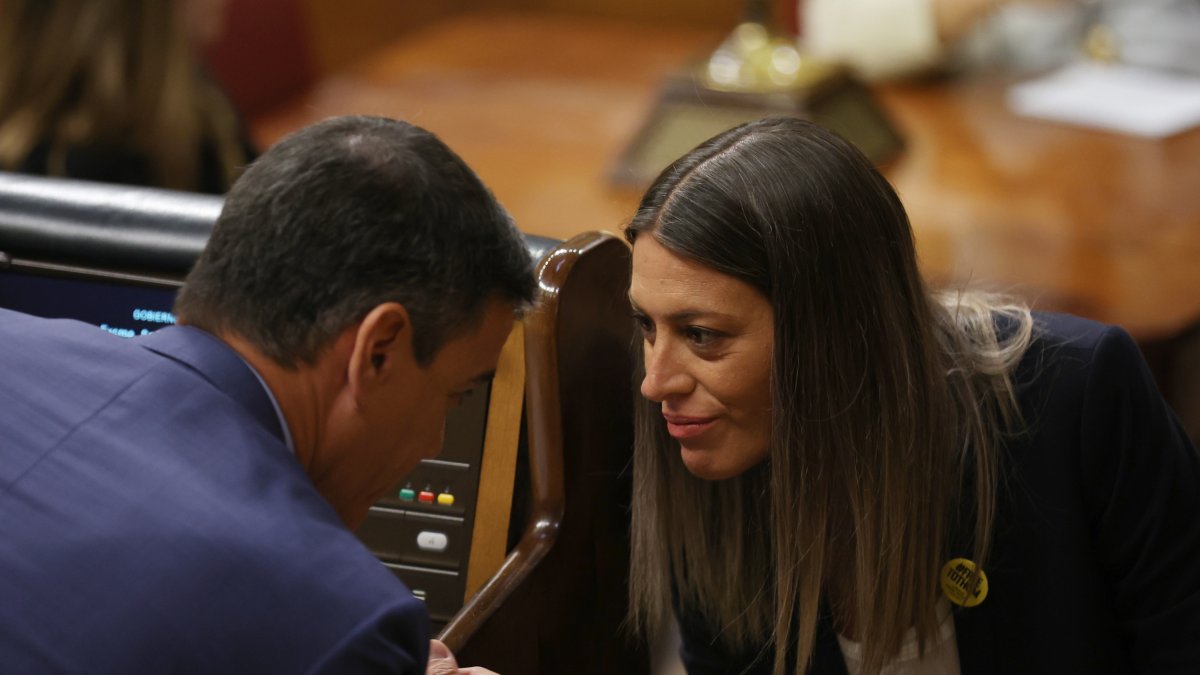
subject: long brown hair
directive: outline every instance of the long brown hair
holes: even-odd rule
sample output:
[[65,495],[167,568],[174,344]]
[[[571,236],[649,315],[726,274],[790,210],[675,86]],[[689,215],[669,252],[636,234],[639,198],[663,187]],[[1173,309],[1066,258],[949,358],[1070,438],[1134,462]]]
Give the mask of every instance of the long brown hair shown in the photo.
[[218,90],[199,74],[177,0],[0,0],[0,169],[15,169],[39,143],[48,142],[48,171],[53,175],[65,175],[67,153],[72,147],[96,145],[128,149],[146,157],[156,185],[179,189],[196,189],[203,143],[212,143],[228,186],[246,160],[239,136],[236,114]]
[[[864,673],[877,672],[899,649],[908,630],[914,627],[922,650],[937,632],[938,571],[949,555],[963,547],[981,564],[987,554],[994,519],[1001,440],[1019,421],[1009,374],[1029,342],[1033,323],[1026,308],[978,294],[931,295],[919,274],[909,221],[894,190],[859,151],[836,135],[804,121],[788,118],[752,122],[715,137],[667,168],[647,193],[626,235],[631,244],[648,235],[670,250],[755,286],[771,302],[776,327],[772,368],[772,437],[767,462],[734,479],[707,483],[687,473],[656,405],[645,400],[638,410],[635,454],[630,598],[633,626],[652,631],[676,606],[709,620],[728,649],[742,653],[774,642],[774,673],[783,674],[791,650],[799,674],[808,667],[824,602],[838,630],[851,630],[864,645]],[[1016,329],[999,339],[996,326],[1002,313]]]

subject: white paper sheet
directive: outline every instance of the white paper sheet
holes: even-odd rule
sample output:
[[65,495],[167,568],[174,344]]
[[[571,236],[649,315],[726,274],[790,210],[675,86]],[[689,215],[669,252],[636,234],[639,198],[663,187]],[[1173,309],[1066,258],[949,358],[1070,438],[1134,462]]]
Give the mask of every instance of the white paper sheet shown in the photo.
[[1200,77],[1146,69],[1119,64],[1106,64],[1088,61],[1074,63],[1043,77],[1015,85],[1008,91],[1008,105],[1017,114],[1075,124],[1146,137],[1159,138],[1170,136],[1200,124]]

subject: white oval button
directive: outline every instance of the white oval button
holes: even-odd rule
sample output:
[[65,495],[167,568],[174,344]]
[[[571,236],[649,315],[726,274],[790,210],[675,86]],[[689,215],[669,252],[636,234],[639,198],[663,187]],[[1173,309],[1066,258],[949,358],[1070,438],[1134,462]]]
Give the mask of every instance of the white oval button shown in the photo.
[[441,532],[427,531],[421,531],[417,537],[417,545],[422,551],[441,552],[446,550],[448,543],[448,539],[447,535]]

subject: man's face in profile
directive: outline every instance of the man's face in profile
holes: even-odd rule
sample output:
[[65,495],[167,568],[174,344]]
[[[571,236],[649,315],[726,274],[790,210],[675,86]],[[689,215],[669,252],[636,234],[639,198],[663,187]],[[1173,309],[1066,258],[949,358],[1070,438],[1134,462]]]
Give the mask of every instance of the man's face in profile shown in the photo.
[[403,345],[409,352],[409,360],[393,368],[392,373],[373,390],[361,409],[360,425],[351,447],[346,448],[348,462],[344,469],[354,473],[353,483],[362,489],[353,496],[353,504],[339,510],[352,528],[361,522],[370,506],[418,465],[420,460],[434,457],[441,452],[446,415],[467,392],[489,381],[495,371],[501,350],[513,327],[514,310],[507,301],[492,299],[486,304],[478,324],[445,343],[429,364],[422,368],[411,357],[411,345]]

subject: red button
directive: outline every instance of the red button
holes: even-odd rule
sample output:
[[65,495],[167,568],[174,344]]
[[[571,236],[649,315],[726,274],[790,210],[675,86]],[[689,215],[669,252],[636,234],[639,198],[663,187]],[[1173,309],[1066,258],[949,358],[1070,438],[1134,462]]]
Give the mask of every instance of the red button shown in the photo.
[[421,491],[418,496],[418,501],[422,503],[432,504],[435,500],[435,496],[433,492],[427,491]]

